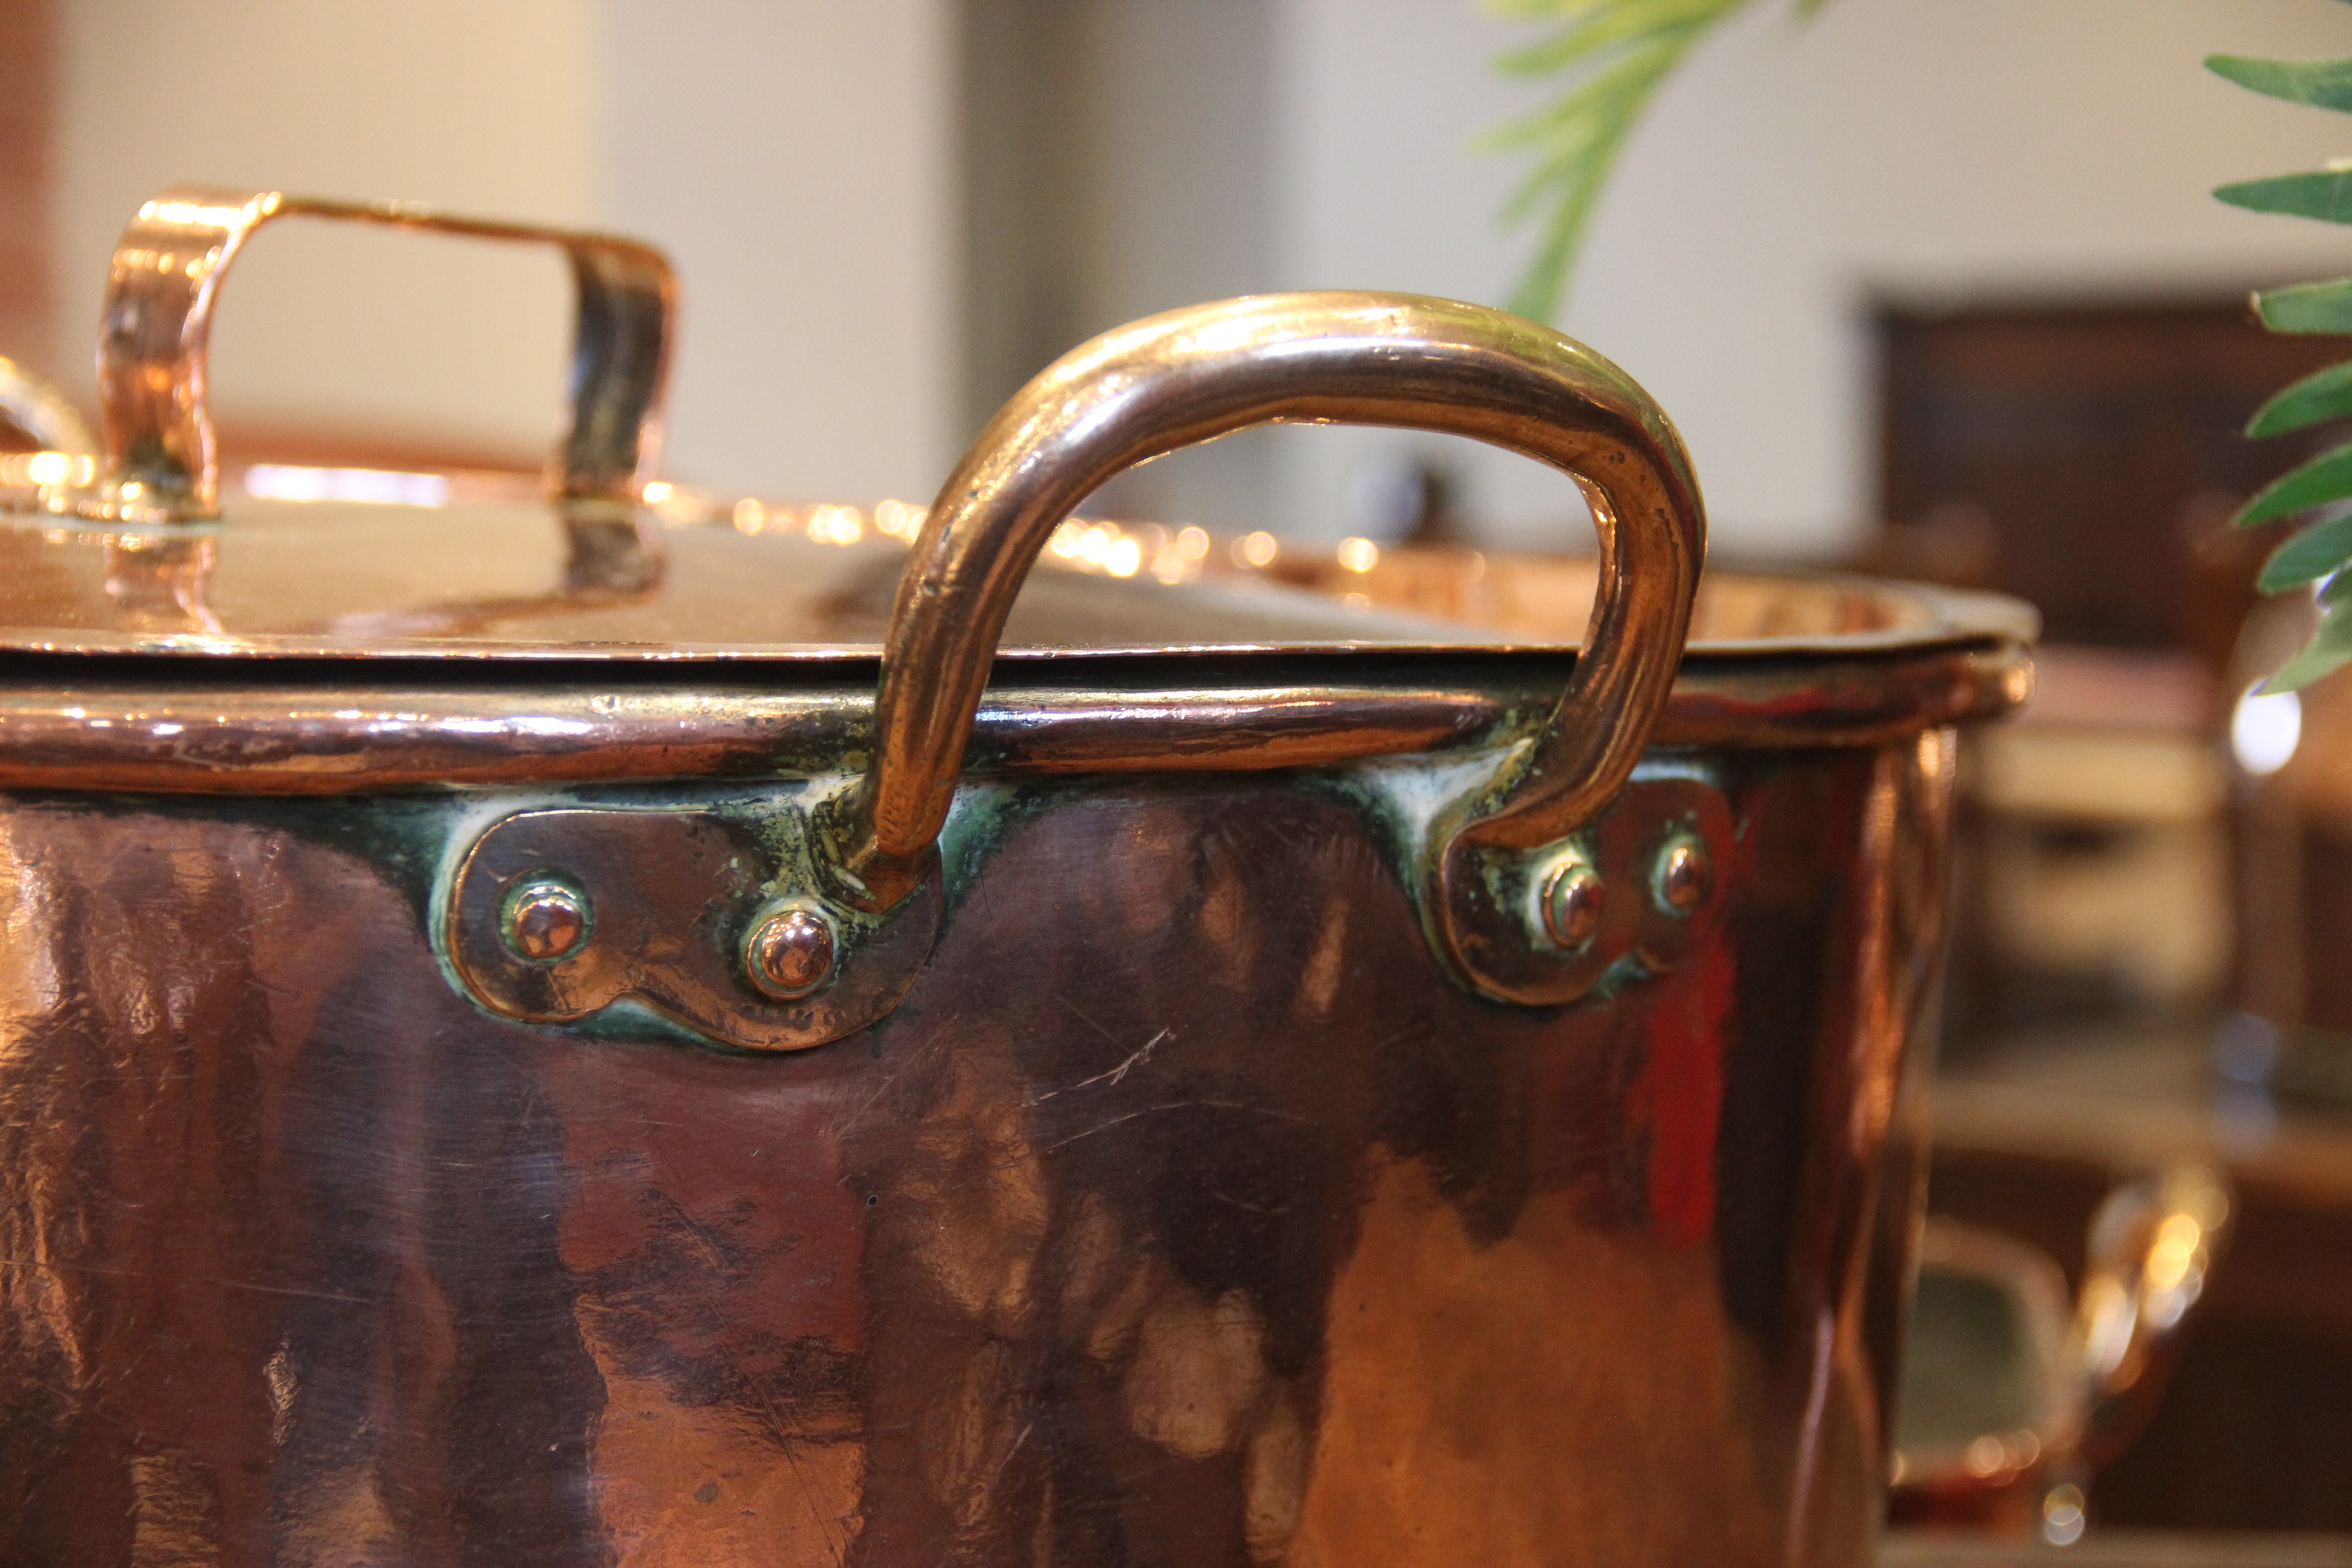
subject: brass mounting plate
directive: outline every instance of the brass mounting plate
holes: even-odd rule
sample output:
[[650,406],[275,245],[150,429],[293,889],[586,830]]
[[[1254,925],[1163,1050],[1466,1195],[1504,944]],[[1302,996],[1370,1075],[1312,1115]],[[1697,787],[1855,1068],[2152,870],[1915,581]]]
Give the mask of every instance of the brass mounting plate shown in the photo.
[[[875,916],[828,898],[813,858],[807,811],[817,800],[813,793],[787,804],[761,803],[758,811],[577,806],[524,810],[495,821],[463,854],[444,900],[443,947],[464,988],[487,1010],[521,1021],[551,1025],[580,1024],[627,997],[718,1043],[761,1052],[801,1049],[842,1037],[889,1013],[930,953],[943,900],[936,866],[897,909]],[[810,995],[782,1000],[759,986],[745,969],[745,943],[759,922],[782,900],[822,910],[838,936],[833,977]],[[551,878],[577,889],[593,916],[589,938],[555,961],[528,957],[509,942],[504,923],[513,891]]]

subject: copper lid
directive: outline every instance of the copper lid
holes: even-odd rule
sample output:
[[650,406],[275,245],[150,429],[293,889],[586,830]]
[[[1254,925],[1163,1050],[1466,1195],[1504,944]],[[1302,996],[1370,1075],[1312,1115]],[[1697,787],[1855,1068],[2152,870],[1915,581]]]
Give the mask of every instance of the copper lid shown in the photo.
[[[654,479],[675,287],[661,254],[632,239],[444,216],[411,205],[321,201],[275,193],[181,188],[147,202],[121,237],[113,261],[99,353],[105,447],[0,461],[0,649],[53,653],[537,659],[873,659],[881,653],[891,599],[923,512],[909,506],[782,508],[698,496]],[[267,470],[222,476],[205,395],[210,317],[229,263],[256,227],[287,215],[358,221],[550,245],[565,252],[579,290],[569,421],[543,478]],[[998,652],[1014,658],[1046,654],[1571,648],[1581,643],[1597,579],[1592,562],[1382,551],[1368,542],[1286,547],[1266,534],[1215,541],[1201,531],[1064,521],[1041,554],[1049,568],[1020,595]],[[1843,651],[2030,637],[2031,618],[2008,602],[1864,584],[1715,577],[1700,592],[1692,637],[1706,653]]]
[[[1877,744],[2014,707],[2029,690],[2032,612],[2007,599],[1852,580],[1699,574],[1705,521],[1685,452],[1662,411],[1618,368],[1547,328],[1482,307],[1402,295],[1323,293],[1233,300],[1139,321],[1072,352],[1007,405],[943,488],[936,516],[908,505],[784,507],[699,495],[654,479],[673,290],[667,262],[639,242],[257,193],[176,190],[145,205],[117,249],[100,342],[103,446],[0,458],[0,787],[298,792],[476,784],[764,775],[781,768],[870,766],[851,870],[885,887],[929,845],[963,764],[1013,773],[1288,767],[1464,746],[1521,746],[1528,790],[1478,805],[1470,836],[1504,842],[1558,837],[1621,784],[1646,745]],[[255,226],[291,213],[553,244],[569,258],[580,297],[568,423],[545,476],[220,472],[205,398],[206,337],[222,272]],[[1582,492],[1601,552],[1587,558],[1388,550],[1069,519],[1068,510],[1119,468],[1258,422],[1289,419],[1386,423],[1474,437],[1553,464]]]
[[[229,497],[219,520],[192,524],[113,526],[24,506],[0,520],[0,649],[71,653],[541,659],[875,659],[919,510],[713,504],[654,485],[660,504],[640,508],[464,499],[464,481],[431,475],[369,475],[384,488],[457,493],[435,504]],[[1202,530],[1066,522],[1017,602],[999,656],[1097,653],[1574,648],[1581,640],[1594,587],[1591,558],[1521,556],[1210,536]],[[1850,580],[1716,574],[1702,583],[1693,629],[1694,652],[1782,656],[2031,637],[2031,621],[2012,601]],[[332,484],[336,476],[278,471],[269,482]]]

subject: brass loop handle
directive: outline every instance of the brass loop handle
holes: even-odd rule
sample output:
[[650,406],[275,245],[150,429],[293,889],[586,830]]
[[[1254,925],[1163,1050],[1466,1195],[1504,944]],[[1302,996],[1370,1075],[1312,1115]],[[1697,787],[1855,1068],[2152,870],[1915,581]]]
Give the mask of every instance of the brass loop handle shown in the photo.
[[887,908],[919,883],[934,858],[996,642],[1024,577],[1055,528],[1085,496],[1123,468],[1244,427],[1271,421],[1372,424],[1469,436],[1550,464],[1578,482],[1598,524],[1601,582],[1584,645],[1565,694],[1539,738],[1457,812],[1446,845],[1520,849],[1558,840],[1591,817],[1629,778],[1667,697],[1680,659],[1705,546],[1701,499],[1681,441],[1657,405],[1616,366],[1546,326],[1486,307],[1416,296],[1356,291],[1252,297],[1170,312],[1120,328],[1075,350],[1035,378],[996,416],[942,488],[899,585],[884,654],[872,761],[834,839],[849,897]]
[[661,251],[637,241],[605,235],[444,216],[415,204],[344,202],[256,191],[187,186],[167,189],[144,204],[116,244],[101,319],[98,360],[103,445],[97,511],[127,521],[185,521],[217,514],[218,468],[206,390],[209,333],[220,280],[252,230],[275,218],[296,216],[380,224],[468,237],[551,244],[565,250],[577,285],[577,321],[569,381],[570,423],[558,449],[554,489],[563,499],[635,500],[656,462],[676,291],[672,270]]

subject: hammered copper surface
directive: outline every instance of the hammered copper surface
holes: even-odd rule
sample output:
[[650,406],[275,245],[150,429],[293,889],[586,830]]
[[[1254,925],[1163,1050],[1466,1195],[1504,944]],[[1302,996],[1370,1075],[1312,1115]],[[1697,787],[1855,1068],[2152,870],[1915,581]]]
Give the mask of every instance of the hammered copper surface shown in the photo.
[[1591,1005],[1534,1011],[1476,1001],[1444,978],[1362,812],[1336,775],[1042,784],[988,843],[907,1002],[879,1026],[821,1049],[770,1058],[499,1023],[461,1001],[433,955],[426,906],[455,807],[425,800],[19,799],[0,814],[7,939],[0,952],[1,1562],[50,1564],[1304,1564],[1862,1563],[1874,1529],[1885,1352],[1864,1284],[1884,1135],[1932,966],[1951,747],[1942,731],[1899,748],[1731,754],[1716,767],[1737,826],[1723,919],[1681,967]]

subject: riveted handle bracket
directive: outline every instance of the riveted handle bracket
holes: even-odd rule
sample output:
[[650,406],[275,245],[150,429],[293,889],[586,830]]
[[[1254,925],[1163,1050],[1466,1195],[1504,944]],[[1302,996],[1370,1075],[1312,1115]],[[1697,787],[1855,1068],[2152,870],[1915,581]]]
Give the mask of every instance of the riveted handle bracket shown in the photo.
[[520,811],[494,821],[455,855],[440,901],[440,947],[466,993],[489,1012],[524,1023],[593,1026],[624,1001],[648,1009],[716,1044],[759,1051],[792,1051],[832,1041],[881,1018],[896,1005],[928,958],[941,916],[940,879],[934,869],[920,892],[885,914],[861,910],[829,895],[811,851],[810,811],[846,779],[707,809],[563,806]]

